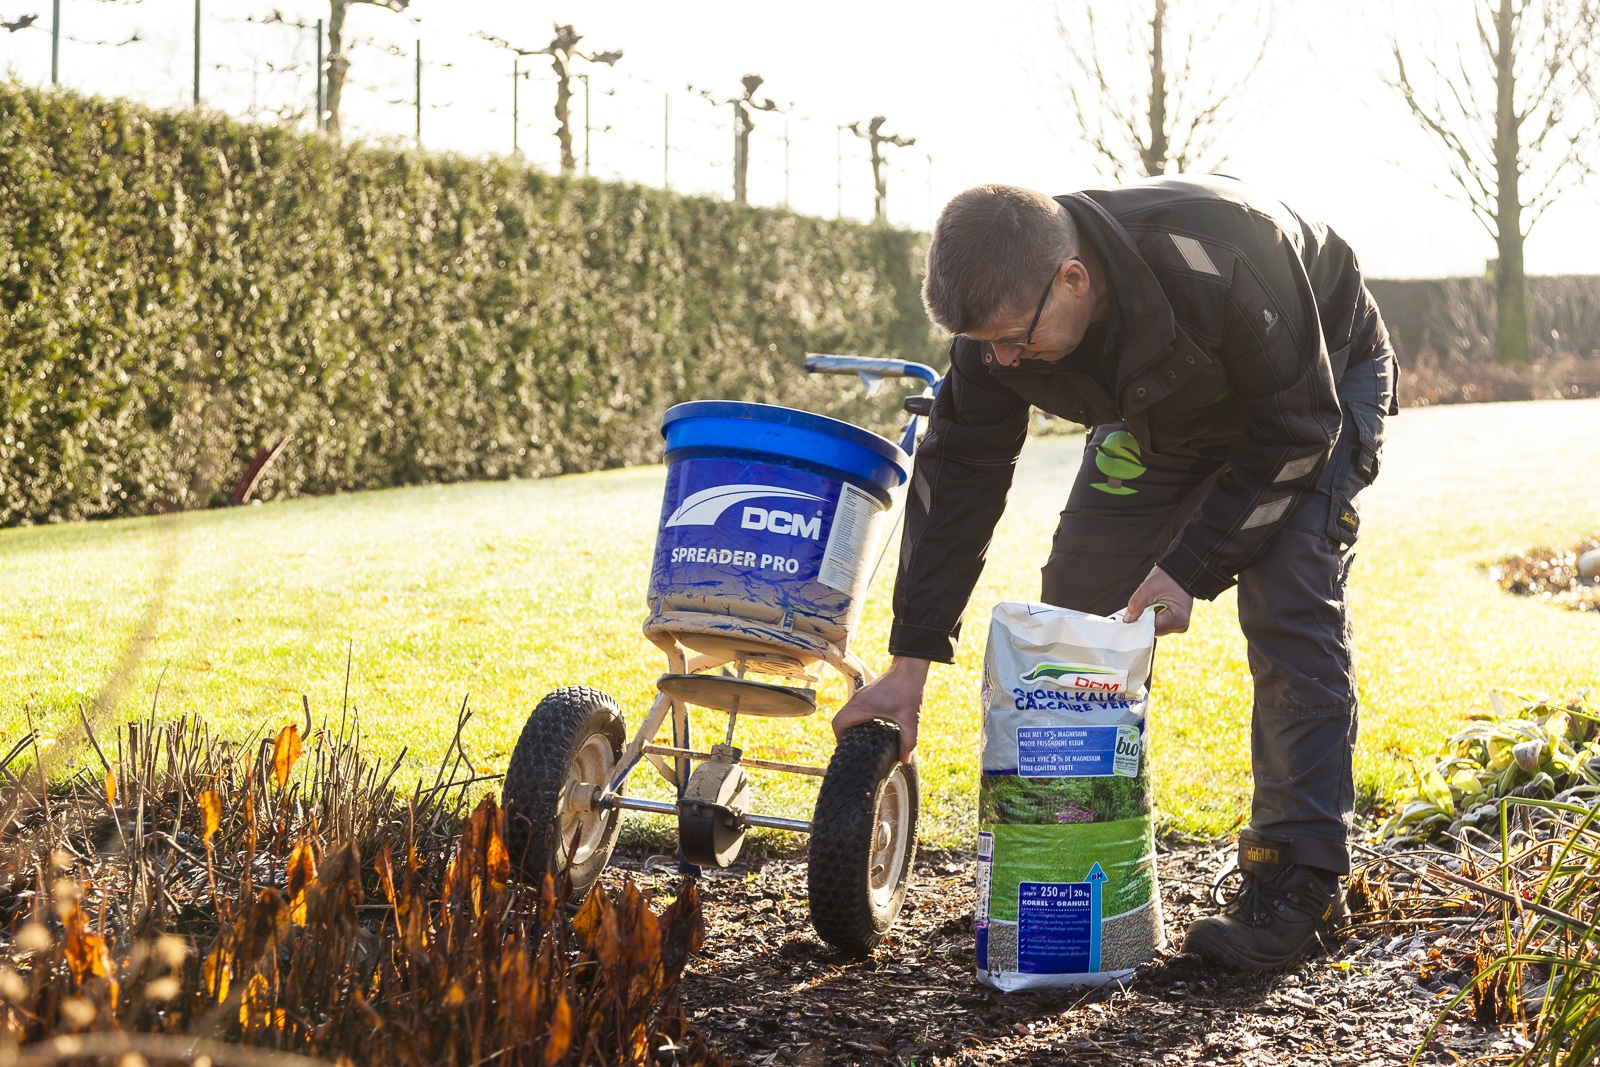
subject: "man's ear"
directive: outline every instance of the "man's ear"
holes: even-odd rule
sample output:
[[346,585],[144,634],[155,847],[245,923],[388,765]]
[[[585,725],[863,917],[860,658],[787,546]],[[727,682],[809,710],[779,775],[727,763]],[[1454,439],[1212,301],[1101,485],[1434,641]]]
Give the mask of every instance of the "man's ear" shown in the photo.
[[1080,258],[1073,256],[1064,261],[1058,269],[1058,277],[1066,283],[1074,296],[1081,298],[1087,294],[1091,286],[1091,280],[1086,266]]

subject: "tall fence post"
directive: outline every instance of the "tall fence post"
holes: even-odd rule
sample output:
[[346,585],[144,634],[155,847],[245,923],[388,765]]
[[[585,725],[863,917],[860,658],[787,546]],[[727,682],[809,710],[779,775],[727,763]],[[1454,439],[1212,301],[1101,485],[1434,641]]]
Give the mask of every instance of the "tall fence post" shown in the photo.
[[422,59],[421,40],[417,39],[416,43],[415,64],[415,139],[420,148],[422,141]]
[[202,0],[195,0],[194,7],[194,39],[193,68],[193,107],[199,109],[201,102],[201,42]]
[[784,193],[783,206],[787,209],[790,204],[790,147],[789,124],[786,117],[784,127]]
[[323,129],[324,99],[324,40],[323,36],[324,32],[323,20],[319,18],[316,23],[316,64],[314,72],[315,82],[315,103],[316,109],[315,128],[319,130]]
[[841,125],[836,125],[836,218],[842,218],[842,130],[847,126]]
[[670,124],[670,93],[663,93],[663,190],[670,189],[669,176]]
[[513,64],[513,156],[519,155],[519,90],[520,68],[520,57],[514,55]]
[[745,190],[741,179],[745,173],[742,156],[744,145],[740,133],[741,103],[737,98],[729,102],[733,109],[733,120],[734,152],[733,156],[734,178],[734,203],[743,203],[745,199]]
[[59,85],[59,50],[61,18],[61,0],[53,0],[52,26],[51,33],[51,85]]

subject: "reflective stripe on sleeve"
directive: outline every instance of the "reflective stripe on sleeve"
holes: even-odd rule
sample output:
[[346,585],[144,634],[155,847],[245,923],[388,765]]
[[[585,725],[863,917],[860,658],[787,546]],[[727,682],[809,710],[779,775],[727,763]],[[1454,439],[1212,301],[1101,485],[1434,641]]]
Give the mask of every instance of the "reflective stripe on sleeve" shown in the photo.
[[1284,465],[1274,480],[1274,484],[1280,483],[1297,479],[1309,474],[1316,466],[1319,456],[1313,455],[1289,462]]
[[1245,530],[1273,523],[1280,519],[1286,511],[1293,497],[1284,497],[1277,500],[1260,505],[1253,510],[1241,528]]

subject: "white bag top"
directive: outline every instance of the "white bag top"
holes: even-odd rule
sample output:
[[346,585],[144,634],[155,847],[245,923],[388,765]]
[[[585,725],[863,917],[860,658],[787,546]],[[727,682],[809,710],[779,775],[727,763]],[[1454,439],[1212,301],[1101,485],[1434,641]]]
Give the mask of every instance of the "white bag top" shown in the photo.
[[1144,726],[1155,640],[1155,609],[1148,610],[1134,623],[1043,604],[1002,602],[993,609],[982,691],[984,722],[982,765],[987,772],[1012,772],[1017,766],[1017,728],[1095,725]]
[[1019,650],[1038,649],[1063,644],[1109,652],[1147,652],[1154,647],[1156,609],[1148,609],[1133,623],[1124,622],[1119,614],[1109,617],[1043,604],[1019,602],[1001,602],[993,608],[991,634],[995,625],[1005,625],[1011,646]]

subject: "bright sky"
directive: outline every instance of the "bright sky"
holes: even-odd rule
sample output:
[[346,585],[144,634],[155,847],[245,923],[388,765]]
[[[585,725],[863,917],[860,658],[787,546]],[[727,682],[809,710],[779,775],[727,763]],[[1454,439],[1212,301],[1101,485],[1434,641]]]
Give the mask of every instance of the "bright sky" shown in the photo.
[[[365,4],[353,8],[348,26],[357,41],[343,116],[350,136],[409,140],[414,129],[415,41],[423,40],[423,141],[428,147],[472,154],[509,153],[512,139],[512,55],[479,38],[482,31],[533,49],[549,43],[553,21],[573,21],[588,47],[625,51],[616,67],[574,65],[590,72],[590,168],[595,175],[661,184],[664,117],[668,144],[667,177],[674,189],[728,196],[731,192],[732,108],[711,105],[688,86],[728,99],[751,71],[768,79],[756,96],[772,96],[787,114],[757,114],[750,175],[751,200],[814,213],[870,217],[873,191],[865,144],[837,126],[886,114],[886,130],[917,138],[914,147],[890,150],[889,211],[895,223],[924,229],[944,199],[973,183],[1003,181],[1057,193],[1104,184],[1087,149],[1074,137],[1056,73],[1063,62],[1048,0],[813,1],[800,5],[654,0],[415,0],[403,16]],[[1443,198],[1433,183],[1449,183],[1442,157],[1382,81],[1396,9],[1430,42],[1471,27],[1466,0],[1344,0],[1279,0],[1276,43],[1265,67],[1251,81],[1226,170],[1329,222],[1352,242],[1370,275],[1388,277],[1478,274],[1495,252],[1489,236],[1461,203]],[[61,81],[71,87],[168,106],[187,105],[192,87],[193,0],[62,0]],[[204,0],[202,95],[207,106],[275,122],[280,109],[311,108],[315,32],[256,21],[278,9],[291,21],[325,17],[327,5],[308,0]],[[1600,185],[1573,191],[1541,220],[1527,244],[1528,269],[1535,273],[1600,273]],[[530,163],[555,169],[554,78],[544,57],[523,59],[518,140]],[[0,0],[0,16],[40,15],[35,28],[0,36],[0,64],[26,83],[48,83],[50,0]],[[1225,65],[1255,51],[1248,40],[1227,42],[1197,62]],[[574,123],[580,166],[583,152],[583,86],[575,82]],[[1119,22],[1127,0],[1098,0],[1101,18]]]

